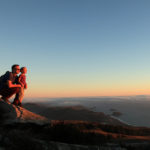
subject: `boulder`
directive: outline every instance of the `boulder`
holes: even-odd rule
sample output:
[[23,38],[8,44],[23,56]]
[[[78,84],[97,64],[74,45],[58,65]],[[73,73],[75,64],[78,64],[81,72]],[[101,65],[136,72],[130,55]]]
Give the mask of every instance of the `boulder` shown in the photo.
[[3,123],[5,124],[15,122],[33,122],[43,124],[47,123],[50,121],[47,118],[42,116],[29,111],[27,109],[17,106],[14,105],[8,102],[8,103],[2,100],[0,100],[0,121],[1,125]]

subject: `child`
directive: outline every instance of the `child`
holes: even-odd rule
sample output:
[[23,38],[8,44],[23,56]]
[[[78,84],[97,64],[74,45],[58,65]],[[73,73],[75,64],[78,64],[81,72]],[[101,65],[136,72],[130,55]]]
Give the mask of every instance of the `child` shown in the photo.
[[21,108],[22,106],[22,102],[24,95],[24,89],[27,89],[26,77],[27,69],[26,67],[22,67],[20,70],[21,73],[18,79],[19,84],[21,84],[21,90],[20,88],[21,91],[19,93],[19,100],[18,104]]

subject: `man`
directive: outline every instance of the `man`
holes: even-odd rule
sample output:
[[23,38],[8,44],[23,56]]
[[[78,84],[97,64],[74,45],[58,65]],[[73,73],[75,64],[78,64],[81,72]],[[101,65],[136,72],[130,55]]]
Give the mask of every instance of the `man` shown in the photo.
[[21,86],[20,84],[17,84],[17,80],[18,76],[17,76],[20,72],[20,66],[17,64],[16,64],[12,66],[12,72],[7,71],[4,75],[0,77],[0,95],[2,95],[2,99],[7,102],[9,102],[9,98],[13,95],[16,94],[13,104],[17,105],[18,101],[18,98]]

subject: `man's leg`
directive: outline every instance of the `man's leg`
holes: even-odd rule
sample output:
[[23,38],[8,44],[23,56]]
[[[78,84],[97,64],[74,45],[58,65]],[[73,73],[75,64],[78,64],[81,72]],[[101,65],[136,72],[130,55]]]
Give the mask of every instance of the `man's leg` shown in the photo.
[[17,92],[13,103],[13,104],[17,105],[21,105],[22,100],[24,96],[24,88],[20,88],[18,94]]
[[22,87],[21,86],[19,94],[19,98],[18,101],[19,99],[19,104],[18,105],[22,107],[22,102],[24,95],[24,88]]
[[5,88],[0,91],[1,96],[2,94],[2,99],[9,102],[9,98],[13,95],[18,93],[20,89],[19,87],[16,87],[12,88]]
[[16,93],[16,95],[12,104],[17,105],[19,104],[19,98],[20,88],[18,93]]

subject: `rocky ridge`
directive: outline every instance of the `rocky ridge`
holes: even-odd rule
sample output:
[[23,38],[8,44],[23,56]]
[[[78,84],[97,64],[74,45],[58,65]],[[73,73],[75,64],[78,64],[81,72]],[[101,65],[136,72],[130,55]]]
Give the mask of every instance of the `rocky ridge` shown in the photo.
[[8,103],[4,102],[6,101],[0,100],[0,122],[4,124],[8,123],[19,122],[29,122],[40,123],[45,124],[43,123],[48,123],[49,120],[45,117],[39,115],[31,112],[24,108],[17,106],[14,105],[10,103]]
[[[55,150],[115,150],[143,150],[150,149],[150,128],[135,127],[119,124],[113,125],[111,120],[110,124],[106,124],[98,122],[94,122],[73,120],[52,120],[42,116],[34,113],[24,108],[18,107],[0,100],[0,150],[48,150],[46,149]],[[88,115],[92,112],[86,111],[82,108],[72,108],[76,111],[83,112],[89,112]],[[69,114],[68,107],[67,109]]]

